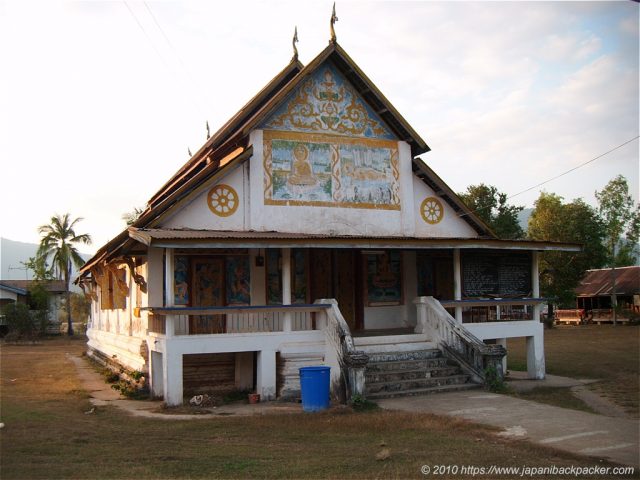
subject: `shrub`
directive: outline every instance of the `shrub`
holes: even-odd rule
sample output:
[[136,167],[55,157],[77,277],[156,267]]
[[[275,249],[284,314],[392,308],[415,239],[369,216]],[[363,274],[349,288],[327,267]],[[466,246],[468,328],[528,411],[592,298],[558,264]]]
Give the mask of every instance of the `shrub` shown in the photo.
[[19,340],[32,339],[42,334],[46,325],[46,312],[44,312],[44,322],[42,321],[43,316],[38,312],[31,312],[26,304],[18,303],[13,303],[4,306],[1,312],[5,315],[8,332],[6,338],[9,340]]

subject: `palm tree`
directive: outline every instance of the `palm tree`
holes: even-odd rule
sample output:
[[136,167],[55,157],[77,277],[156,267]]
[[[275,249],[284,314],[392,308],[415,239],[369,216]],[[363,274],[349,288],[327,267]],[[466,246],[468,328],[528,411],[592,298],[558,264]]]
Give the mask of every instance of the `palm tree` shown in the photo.
[[64,280],[66,288],[66,304],[68,331],[68,335],[73,335],[70,302],[70,285],[72,266],[74,265],[78,268],[83,265],[84,261],[78,252],[74,244],[80,243],[91,244],[91,238],[89,234],[83,234],[77,235],[74,230],[74,226],[83,219],[81,218],[71,219],[69,213],[62,215],[53,215],[50,224],[38,227],[38,232],[42,235],[37,255],[47,260],[50,256],[56,277]]

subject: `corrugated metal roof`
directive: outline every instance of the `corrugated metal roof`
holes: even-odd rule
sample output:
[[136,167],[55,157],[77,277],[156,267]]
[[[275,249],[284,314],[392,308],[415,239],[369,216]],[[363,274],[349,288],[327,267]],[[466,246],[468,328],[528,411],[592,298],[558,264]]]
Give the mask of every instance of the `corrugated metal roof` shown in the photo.
[[[28,289],[34,282],[33,280],[0,280],[0,284],[9,287],[22,290],[26,293]],[[43,283],[47,291],[53,293],[62,292],[66,292],[65,282],[62,280],[51,280]]]
[[[588,270],[585,275],[580,284],[575,290],[577,296],[583,297],[596,296],[610,296],[612,293],[612,269],[602,269]],[[640,294],[640,266],[632,266],[628,267],[615,268],[616,295],[629,295]]]
[[288,232],[262,231],[226,231],[179,229],[145,229],[130,227],[129,234],[131,238],[148,246],[150,245],[163,247],[180,245],[187,246],[191,243],[202,247],[204,243],[218,244],[219,243],[232,244],[232,242],[241,243],[243,247],[262,246],[284,246],[285,242],[302,243],[308,247],[320,247],[324,246],[358,248],[484,248],[530,250],[551,250],[580,251],[580,246],[576,244],[522,240],[504,240],[480,238],[427,238],[400,236],[367,236],[324,234],[312,234]]

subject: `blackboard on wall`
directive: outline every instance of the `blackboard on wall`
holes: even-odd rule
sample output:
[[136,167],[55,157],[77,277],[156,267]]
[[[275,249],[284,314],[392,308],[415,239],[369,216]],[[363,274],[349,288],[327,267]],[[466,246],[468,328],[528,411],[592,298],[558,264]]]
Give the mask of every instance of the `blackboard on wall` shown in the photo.
[[462,256],[462,297],[500,297],[529,296],[531,291],[531,258],[529,253],[499,253],[477,252],[465,252]]

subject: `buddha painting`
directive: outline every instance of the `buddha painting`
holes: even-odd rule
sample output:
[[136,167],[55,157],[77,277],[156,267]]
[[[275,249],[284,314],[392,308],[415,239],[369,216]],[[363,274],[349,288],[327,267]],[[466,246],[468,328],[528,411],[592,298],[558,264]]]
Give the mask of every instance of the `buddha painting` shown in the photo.
[[309,186],[316,185],[317,181],[313,173],[312,167],[309,161],[309,149],[304,144],[298,143],[293,150],[293,161],[290,175],[287,182],[292,185]]

